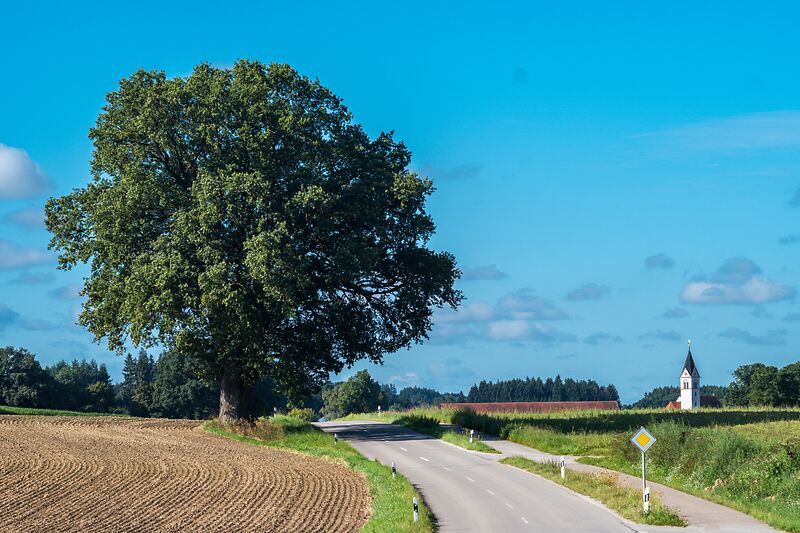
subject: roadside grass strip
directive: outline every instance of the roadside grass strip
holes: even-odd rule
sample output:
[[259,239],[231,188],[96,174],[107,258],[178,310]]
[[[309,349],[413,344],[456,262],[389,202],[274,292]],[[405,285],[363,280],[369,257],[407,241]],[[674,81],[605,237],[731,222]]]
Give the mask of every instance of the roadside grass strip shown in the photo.
[[642,496],[640,491],[620,486],[613,475],[599,474],[591,474],[567,470],[565,479],[560,478],[560,468],[557,462],[549,462],[541,463],[520,457],[509,457],[499,462],[522,469],[548,479],[579,493],[590,497],[598,501],[627,519],[640,524],[686,527],[687,523],[675,511],[662,505],[655,494],[651,494],[650,505],[650,513],[644,514],[642,507]]
[[85,412],[51,409],[33,408],[4,406],[0,406],[0,415],[15,415],[38,416],[108,416],[127,417],[128,415],[109,413]]
[[[395,480],[392,479],[391,468],[367,459],[351,446],[342,440],[335,444],[332,436],[306,422],[279,415],[275,417],[260,419],[253,425],[239,424],[222,427],[217,421],[210,421],[203,424],[202,428],[211,433],[249,444],[287,449],[343,462],[353,469],[364,474],[369,485],[372,504],[370,519],[360,531],[367,533],[420,532],[436,532],[436,520],[410,482],[399,471]],[[415,496],[419,502],[419,522],[413,522],[412,500]]]
[[393,423],[447,442],[468,450],[489,453],[499,453],[499,452],[476,437],[471,442],[468,434],[454,431],[441,426],[438,419],[422,415],[413,414],[397,418]]

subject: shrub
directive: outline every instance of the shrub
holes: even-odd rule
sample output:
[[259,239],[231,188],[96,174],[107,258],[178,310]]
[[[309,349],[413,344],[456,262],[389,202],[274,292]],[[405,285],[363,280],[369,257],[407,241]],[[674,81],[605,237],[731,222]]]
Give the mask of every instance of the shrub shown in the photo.
[[320,418],[313,409],[309,408],[294,408],[289,411],[288,416],[294,418],[307,422],[312,422],[316,421]]

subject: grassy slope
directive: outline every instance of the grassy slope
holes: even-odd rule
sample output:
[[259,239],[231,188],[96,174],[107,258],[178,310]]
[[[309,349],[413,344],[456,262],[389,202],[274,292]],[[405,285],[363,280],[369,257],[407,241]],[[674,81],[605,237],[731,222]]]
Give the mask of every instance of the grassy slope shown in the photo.
[[[244,436],[222,428],[214,422],[207,422],[203,427],[209,432],[253,445],[261,445],[289,449],[345,463],[351,468],[364,474],[368,481],[372,498],[372,514],[369,521],[361,531],[366,532],[425,532],[436,531],[435,519],[409,481],[399,473],[397,479],[393,481],[391,475],[391,469],[375,461],[368,460],[348,444],[340,441],[338,445],[334,444],[334,438],[307,423],[285,417],[275,417],[277,425],[285,426],[285,431],[275,433],[270,440],[263,440],[250,436]],[[411,504],[414,495],[420,499],[420,520],[415,524],[412,519]]]
[[50,409],[30,408],[6,406],[0,406],[0,415],[28,415],[51,416],[127,416],[118,414],[105,413],[83,412]]
[[572,471],[567,471],[565,479],[561,479],[559,467],[556,463],[541,463],[519,457],[502,459],[502,463],[517,467],[541,476],[601,502],[621,515],[626,518],[640,524],[679,526],[685,526],[686,522],[676,513],[671,509],[664,507],[655,495],[651,496],[650,511],[646,515],[643,511],[640,491],[619,486],[613,476],[581,473]]

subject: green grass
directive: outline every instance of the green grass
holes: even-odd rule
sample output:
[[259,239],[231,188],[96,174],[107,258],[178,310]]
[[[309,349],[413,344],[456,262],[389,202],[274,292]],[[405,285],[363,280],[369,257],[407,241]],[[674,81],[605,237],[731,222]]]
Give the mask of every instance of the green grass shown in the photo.
[[532,426],[515,426],[508,431],[506,438],[511,441],[543,451],[558,455],[609,455],[609,446],[616,441],[616,433],[579,432],[561,433],[548,429]]
[[[679,422],[663,422],[647,427],[658,440],[648,451],[648,477],[653,480],[742,511],[777,528],[800,533],[800,426],[799,422],[773,422],[769,423],[695,428]],[[640,454],[623,438],[627,435],[619,435],[608,456],[580,459],[584,463],[597,465],[635,475],[639,472]]]
[[651,495],[649,513],[645,514],[643,510],[640,491],[620,486],[612,475],[582,473],[568,470],[564,480],[560,476],[560,466],[554,462],[542,463],[519,457],[512,457],[501,460],[501,462],[536,474],[599,501],[622,516],[634,522],[641,524],[672,526],[686,526],[686,522],[673,510],[662,505],[655,494]]
[[649,477],[655,481],[745,512],[777,528],[800,533],[800,408],[727,408],[684,411],[667,411],[663,409],[640,409],[605,411],[582,411],[543,413],[499,413],[477,414],[470,411],[426,409],[391,415],[396,418],[417,414],[505,438],[552,454],[584,456],[581,461],[636,475],[640,473],[640,455],[628,439],[639,426],[646,426],[659,440],[648,453]]
[[[203,428],[209,432],[249,444],[288,449],[343,463],[366,476],[372,499],[372,513],[368,522],[361,530],[366,533],[415,532],[430,532],[436,530],[435,518],[422,501],[421,497],[406,478],[399,473],[396,480],[392,480],[391,469],[375,461],[368,460],[350,445],[341,441],[336,445],[332,436],[303,421],[284,416],[261,420],[252,428],[224,428],[214,421],[204,423]],[[419,498],[419,522],[413,523],[410,503],[415,496]]]
[[429,408],[421,408],[402,412],[385,412],[380,415],[376,413],[365,413],[351,414],[338,420],[363,420],[389,423],[402,426],[461,447],[468,450],[489,453],[499,453],[498,451],[476,437],[471,444],[467,434],[458,432],[441,426],[439,422],[448,422],[454,411]]
[[422,414],[408,414],[403,416],[396,418],[393,423],[450,443],[468,450],[489,453],[499,453],[498,451],[480,440],[479,438],[473,438],[473,442],[470,443],[468,434],[455,431],[442,426],[438,419],[429,417]]
[[5,406],[0,406],[0,415],[27,415],[50,416],[128,416],[118,414],[106,413],[84,412],[50,409],[32,408]]

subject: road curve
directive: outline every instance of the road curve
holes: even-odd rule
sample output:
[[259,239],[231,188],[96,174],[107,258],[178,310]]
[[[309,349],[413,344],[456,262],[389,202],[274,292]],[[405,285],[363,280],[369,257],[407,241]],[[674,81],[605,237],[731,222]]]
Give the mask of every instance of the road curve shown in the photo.
[[[395,461],[398,470],[416,486],[437,518],[440,531],[513,532],[560,531],[601,533],[610,532],[629,533],[640,530],[639,526],[623,520],[599,505],[552,482],[497,462],[488,454],[471,452],[398,426],[372,422],[329,422],[318,424],[326,432],[337,433],[367,457],[388,465]],[[642,531],[677,531],[686,532],[688,528],[672,528],[641,526]]]

